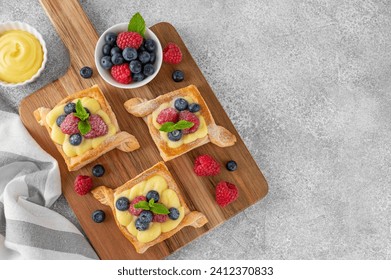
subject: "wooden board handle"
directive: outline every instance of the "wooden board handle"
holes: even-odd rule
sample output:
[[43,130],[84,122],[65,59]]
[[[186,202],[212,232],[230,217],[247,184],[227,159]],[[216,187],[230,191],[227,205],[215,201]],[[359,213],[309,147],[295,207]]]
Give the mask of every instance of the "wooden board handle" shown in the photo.
[[[71,65],[74,69],[78,69],[93,62],[95,45],[98,39],[98,36],[89,19],[82,8],[78,0],[40,0],[41,4],[42,5],[65,45],[69,49]],[[83,61],[83,58],[88,58],[88,61]]]

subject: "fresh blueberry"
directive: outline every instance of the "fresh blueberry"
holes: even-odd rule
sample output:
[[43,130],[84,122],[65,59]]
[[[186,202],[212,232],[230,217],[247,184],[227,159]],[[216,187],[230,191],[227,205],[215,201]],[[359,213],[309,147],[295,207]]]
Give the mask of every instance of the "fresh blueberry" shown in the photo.
[[154,40],[152,39],[147,39],[144,44],[145,49],[149,52],[153,52],[156,48],[156,45]]
[[156,59],[156,55],[153,51],[151,54],[150,52],[150,61],[148,61],[152,64],[154,64]]
[[199,104],[197,103],[192,103],[190,104],[189,104],[188,108],[190,112],[194,113],[200,111],[201,108]]
[[145,40],[144,39],[141,45],[138,49],[139,52],[145,51],[146,50],[144,44],[145,44]]
[[121,49],[117,46],[116,46],[112,48],[110,52],[111,57],[112,56],[117,53],[121,53]]
[[56,123],[59,128],[66,117],[67,115],[65,114],[60,115],[56,120]]
[[90,67],[86,66],[82,68],[81,67],[80,73],[81,77],[85,78],[86,79],[91,77],[93,73],[93,71]]
[[141,72],[142,70],[142,66],[141,62],[137,60],[134,60],[129,63],[129,68],[132,73],[136,74]]
[[109,44],[105,44],[102,49],[102,52],[104,56],[110,55],[110,53],[112,46]]
[[110,32],[106,34],[105,37],[105,42],[111,45],[112,47],[115,43],[117,38],[117,34],[113,32]]
[[158,202],[160,197],[158,192],[153,190],[152,190],[148,192],[146,196],[147,201],[152,200],[150,199],[154,199],[155,204],[157,202]]
[[113,63],[111,61],[111,57],[109,56],[103,56],[100,61],[101,66],[105,69],[106,69],[106,70],[111,68],[113,65]]
[[103,176],[105,172],[105,168],[102,165],[98,164],[96,165],[92,168],[92,173],[95,177],[99,177]]
[[156,71],[155,70],[152,64],[147,64],[144,66],[143,73],[145,76],[149,76],[154,75],[152,74]]
[[150,54],[148,52],[144,51],[143,51],[138,54],[138,58],[142,64],[145,64],[149,62],[150,60]]
[[152,222],[153,218],[153,213],[151,211],[147,210],[143,210],[140,214],[138,219],[139,219],[144,223],[148,223]]
[[227,162],[226,165],[227,170],[231,171],[235,171],[237,168],[237,163],[235,161],[231,160]]
[[174,107],[179,111],[183,111],[187,109],[188,107],[188,103],[185,99],[181,98],[177,98],[179,99],[176,99],[174,103]]
[[103,222],[105,219],[105,212],[101,210],[97,210],[92,213],[92,218],[94,222],[99,223]]
[[73,134],[69,137],[69,141],[71,145],[76,146],[80,145],[82,141],[82,137],[80,133],[75,133],[77,134]]
[[76,104],[71,102],[71,103],[66,104],[64,108],[65,115],[66,113],[67,115],[71,113],[76,112]]
[[180,214],[178,209],[173,207],[171,208],[169,208],[169,212],[168,217],[172,220],[177,220],[179,218]]
[[133,82],[138,82],[143,80],[144,79],[144,75],[141,73],[135,73],[137,74],[133,74],[132,78]]
[[172,74],[172,79],[176,82],[180,82],[184,80],[184,74],[183,72],[179,70],[175,70]]
[[136,49],[128,47],[126,48],[122,51],[122,55],[125,60],[127,61],[131,61],[136,59],[138,54]]
[[148,229],[149,227],[149,223],[144,222],[138,218],[135,223],[135,225],[136,229],[140,231],[144,231]]
[[130,203],[128,198],[124,197],[121,197],[116,200],[116,205],[115,203],[116,208],[120,211],[125,211],[129,209]]
[[168,133],[168,136],[169,140],[174,141],[179,141],[182,137],[182,131],[180,130],[175,130],[173,131]]
[[111,57],[111,61],[114,65],[118,65],[124,63],[124,58],[123,58],[121,53],[116,53]]

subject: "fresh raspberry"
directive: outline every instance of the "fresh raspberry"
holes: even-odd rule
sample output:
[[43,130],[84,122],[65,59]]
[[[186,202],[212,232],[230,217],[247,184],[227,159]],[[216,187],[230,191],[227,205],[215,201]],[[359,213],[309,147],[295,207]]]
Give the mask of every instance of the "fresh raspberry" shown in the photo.
[[75,114],[71,113],[66,116],[64,120],[61,124],[60,126],[61,130],[64,134],[73,135],[71,134],[79,133],[78,124],[78,122],[81,120],[75,116],[73,115]]
[[87,194],[91,189],[93,185],[92,178],[88,176],[82,175],[78,175],[75,180],[74,183],[74,189],[76,193],[82,196],[83,195]]
[[111,74],[114,79],[115,80],[120,83],[124,84],[128,84],[131,83],[132,79],[131,74],[129,67],[129,64],[125,63],[124,64],[116,65],[114,65],[111,69]]
[[218,175],[220,172],[220,165],[214,158],[209,155],[205,154],[206,155],[201,155],[196,158],[194,163],[194,167],[193,169],[195,173],[199,176],[211,176]]
[[95,138],[101,136],[106,135],[108,131],[108,127],[101,117],[99,115],[93,114],[91,114],[88,120],[91,126],[91,130],[86,134],[83,136],[87,139]]
[[139,34],[135,32],[131,32],[125,31],[127,32],[122,32],[118,34],[116,42],[118,47],[122,49],[122,50],[128,47],[138,49],[141,45],[143,41],[143,37]]
[[184,134],[187,134],[194,133],[198,128],[200,124],[200,122],[198,118],[195,114],[185,110],[186,111],[181,111],[179,114],[179,120],[185,120],[193,123],[194,125],[190,128],[189,128],[182,130],[183,135]]
[[166,220],[167,222],[168,216],[167,214],[166,214],[154,214],[153,218],[153,222],[164,223]]
[[178,122],[179,118],[179,114],[174,108],[170,107],[171,108],[167,108],[161,111],[157,117],[156,122],[160,124],[163,124],[167,122],[174,122],[174,123]]
[[225,181],[222,181],[216,186],[216,190],[215,197],[217,204],[223,207],[227,206],[229,204],[237,199],[239,195],[238,196],[238,191],[237,187],[233,184]]
[[164,48],[163,53],[163,61],[170,64],[178,64],[181,62],[182,58],[182,53],[180,49],[176,44],[172,43],[168,43],[166,47]]
[[132,215],[137,216],[139,216],[143,210],[144,209],[138,208],[134,208],[134,205],[141,201],[146,201],[146,197],[144,196],[139,196],[135,198],[131,201],[129,208],[129,211]]

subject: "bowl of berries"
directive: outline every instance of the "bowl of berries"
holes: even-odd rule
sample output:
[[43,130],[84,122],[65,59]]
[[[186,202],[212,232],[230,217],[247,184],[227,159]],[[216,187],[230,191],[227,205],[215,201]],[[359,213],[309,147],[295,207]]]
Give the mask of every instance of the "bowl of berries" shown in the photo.
[[149,29],[145,25],[144,18],[137,12],[131,19],[129,23],[121,23],[113,26],[105,31],[98,40],[95,50],[95,63],[100,76],[107,82],[115,87],[129,89],[137,88],[143,86],[152,81],[159,71],[162,64],[163,56],[162,47],[156,35]]

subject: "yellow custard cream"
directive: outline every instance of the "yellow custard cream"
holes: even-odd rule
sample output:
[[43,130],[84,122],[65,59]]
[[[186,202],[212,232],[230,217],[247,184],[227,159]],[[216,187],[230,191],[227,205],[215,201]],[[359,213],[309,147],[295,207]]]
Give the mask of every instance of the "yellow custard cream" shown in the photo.
[[28,32],[19,30],[11,30],[0,34],[0,80],[10,83],[17,83],[25,81],[29,79],[37,73],[41,66],[43,61],[43,52],[42,47],[38,39]]
[[92,98],[88,97],[85,97],[71,101],[76,104],[79,99],[83,106],[89,110],[92,114],[96,114],[101,117],[108,127],[108,132],[106,135],[98,137],[91,139],[85,139],[84,136],[80,145],[76,146],[71,145],[69,141],[70,136],[63,133],[60,128],[56,123],[57,118],[64,113],[64,108],[66,104],[59,105],[54,108],[47,114],[46,119],[47,124],[51,127],[51,139],[56,143],[62,145],[63,150],[67,157],[71,157],[78,156],[83,154],[89,150],[95,148],[101,144],[107,137],[112,136],[116,134],[116,127],[112,124],[110,119],[106,112],[103,111],[98,101]]
[[159,202],[167,207],[168,209],[172,207],[177,208],[180,214],[177,220],[168,219],[165,223],[151,222],[148,229],[144,231],[137,230],[135,226],[135,222],[138,217],[133,215],[128,211],[120,211],[115,208],[115,214],[118,221],[122,226],[125,226],[129,233],[130,233],[140,242],[146,243],[154,240],[164,233],[176,228],[183,219],[185,215],[183,206],[181,206],[179,198],[176,193],[176,192],[168,188],[166,180],[161,175],[156,175],[137,184],[130,189],[122,192],[115,196],[114,201],[121,197],[127,197],[131,201],[139,196],[146,196],[149,191],[154,190],[158,192],[160,197]]
[[[187,144],[204,137],[208,134],[208,129],[205,120],[200,113],[199,111],[194,114],[199,118],[200,124],[197,130],[193,133],[188,134],[184,135],[179,141],[170,141],[167,135],[167,132],[159,131],[161,136],[170,148],[177,148],[184,144]],[[161,104],[152,114],[152,122],[155,128],[159,130],[161,126],[160,124],[156,122],[158,116],[161,111],[165,109],[170,107],[174,107],[174,101]],[[188,97],[183,97],[189,104],[193,103],[192,98]]]

